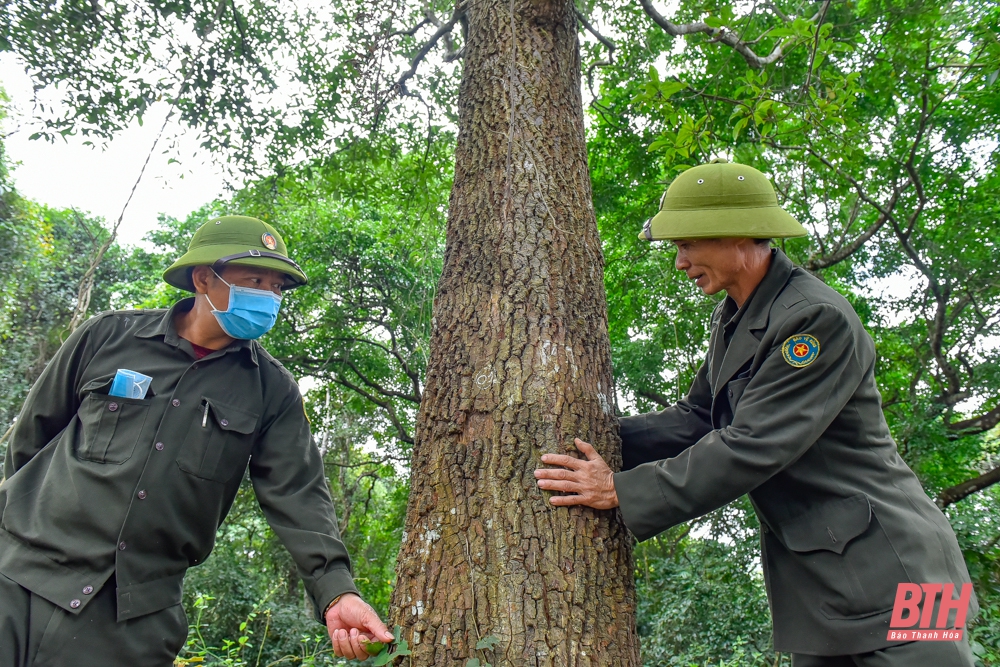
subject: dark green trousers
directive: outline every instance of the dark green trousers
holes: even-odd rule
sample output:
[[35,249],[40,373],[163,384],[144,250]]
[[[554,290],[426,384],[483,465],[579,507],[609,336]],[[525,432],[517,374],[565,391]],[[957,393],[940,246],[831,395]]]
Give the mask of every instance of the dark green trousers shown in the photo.
[[186,615],[180,605],[138,618],[117,622],[114,577],[101,589],[79,615],[73,615],[41,598],[0,574],[0,667],[170,667],[184,644],[188,630]]
[[844,656],[814,656],[799,654],[792,654],[792,667],[973,667],[974,661],[967,637],[960,641],[915,641],[863,654]]

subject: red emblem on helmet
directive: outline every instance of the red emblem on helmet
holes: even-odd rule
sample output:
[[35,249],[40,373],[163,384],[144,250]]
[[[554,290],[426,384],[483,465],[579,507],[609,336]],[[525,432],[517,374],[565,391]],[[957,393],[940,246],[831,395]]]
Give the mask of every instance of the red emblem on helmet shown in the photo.
[[270,250],[275,250],[277,246],[277,240],[272,234],[268,233],[264,233],[262,236],[262,242],[264,246]]

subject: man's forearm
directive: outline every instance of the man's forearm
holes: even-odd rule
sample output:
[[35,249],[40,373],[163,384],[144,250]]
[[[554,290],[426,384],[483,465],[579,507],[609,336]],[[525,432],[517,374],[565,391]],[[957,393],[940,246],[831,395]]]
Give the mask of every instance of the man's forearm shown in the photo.
[[697,441],[711,430],[711,424],[706,419],[708,415],[684,402],[680,402],[664,410],[620,419],[620,434],[622,442],[623,470],[630,470],[641,464],[673,457],[678,455]]

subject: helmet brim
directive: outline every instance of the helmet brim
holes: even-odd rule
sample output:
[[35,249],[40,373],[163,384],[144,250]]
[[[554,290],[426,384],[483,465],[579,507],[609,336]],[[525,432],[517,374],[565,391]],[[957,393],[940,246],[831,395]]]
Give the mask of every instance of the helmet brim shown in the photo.
[[[235,245],[213,244],[190,250],[173,263],[163,274],[163,280],[174,287],[191,292],[196,292],[191,277],[191,269],[197,266],[213,266],[218,262],[219,258],[247,252],[246,245]],[[226,266],[233,265],[250,266],[274,270],[285,274],[288,279],[284,289],[291,289],[308,284],[308,278],[299,268],[291,263],[270,257],[249,257],[226,261]]]
[[725,207],[680,210],[660,210],[649,222],[648,228],[639,233],[638,238],[649,241],[683,239],[727,238],[788,238],[808,235],[808,231],[793,217],[778,206],[745,208]]

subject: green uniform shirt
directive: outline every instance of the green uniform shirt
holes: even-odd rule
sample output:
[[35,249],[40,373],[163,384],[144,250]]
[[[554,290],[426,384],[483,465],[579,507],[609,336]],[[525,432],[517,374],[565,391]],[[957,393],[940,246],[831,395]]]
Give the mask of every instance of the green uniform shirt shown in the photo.
[[[339,533],[321,456],[313,442],[302,399],[293,377],[255,341],[238,341],[197,361],[189,342],[178,337],[172,315],[192,307],[194,299],[184,299],[169,310],[121,311],[103,314],[88,321],[67,339],[31,390],[13,432],[5,462],[5,480],[0,488],[0,573],[71,613],[79,613],[114,573],[116,579],[119,622],[179,604],[185,570],[204,561],[213,549],[216,532],[231,506],[248,465],[255,493],[269,524],[292,555],[321,623],[323,608],[337,596],[355,590],[348,555]],[[108,396],[117,369],[129,369],[153,377],[147,397],[140,400]]]

